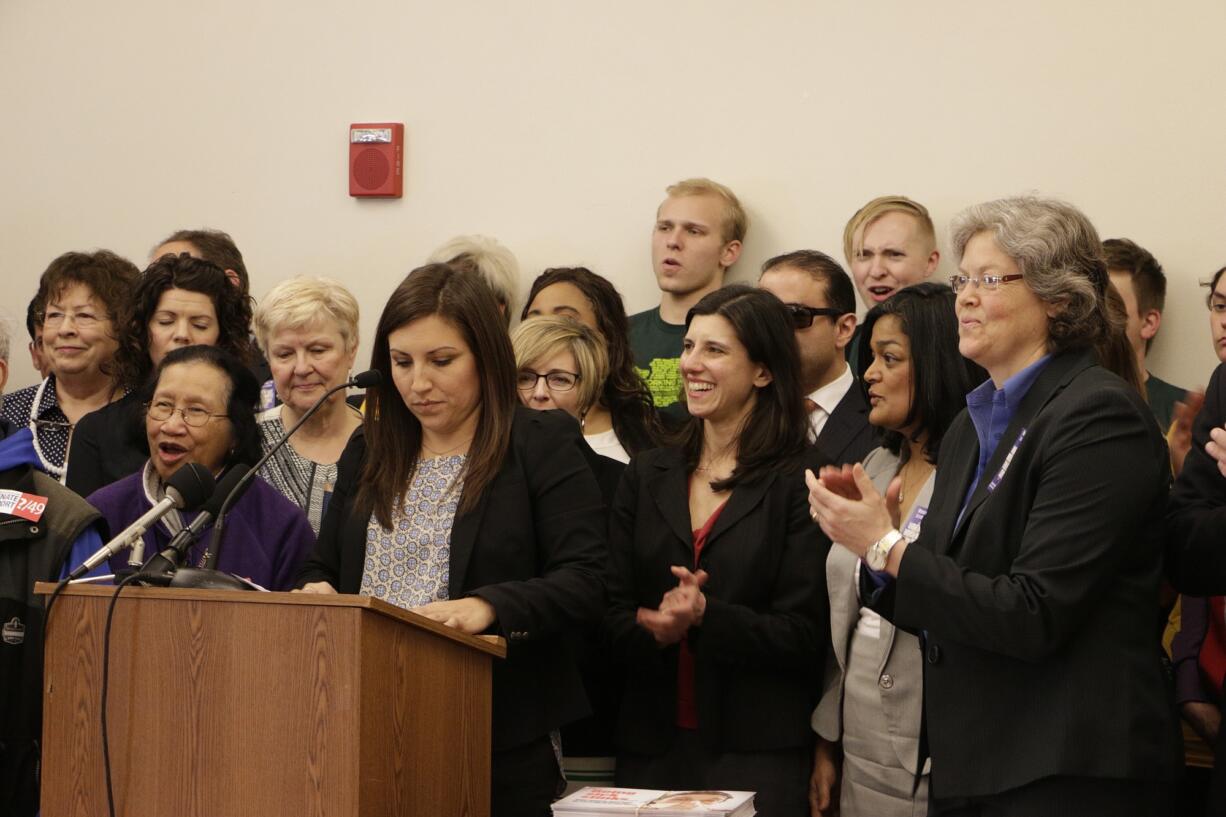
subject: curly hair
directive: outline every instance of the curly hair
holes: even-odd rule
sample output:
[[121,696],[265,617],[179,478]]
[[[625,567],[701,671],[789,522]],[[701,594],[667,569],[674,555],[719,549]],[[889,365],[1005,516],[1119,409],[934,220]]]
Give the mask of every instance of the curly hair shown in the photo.
[[526,321],[531,306],[538,294],[549,286],[560,283],[570,283],[580,290],[590,303],[597,322],[596,330],[606,342],[609,361],[609,374],[605,381],[601,397],[602,403],[610,412],[616,438],[631,456],[662,444],[665,433],[655,409],[651,395],[634,365],[634,356],[630,346],[628,321],[622,297],[611,282],[585,267],[558,267],[547,269],[533,281],[520,317]]
[[1039,299],[1057,309],[1049,321],[1047,348],[1052,353],[1094,347],[1113,331],[1112,322],[1104,306],[1108,277],[1098,233],[1085,215],[1072,205],[1058,200],[1031,196],[1022,196],[981,203],[966,209],[954,219],[951,230],[954,253],[960,261],[971,238],[983,231],[991,234],[1001,250],[1017,264],[1026,283]]
[[246,365],[251,361],[250,333],[252,310],[250,299],[231,283],[220,265],[182,253],[178,255],[166,255],[152,262],[142,275],[131,297],[132,309],[121,334],[118,357],[121,382],[129,389],[136,388],[147,379],[153,367],[149,339],[149,325],[164,293],[173,288],[204,294],[211,300],[217,317],[219,334],[216,346]]

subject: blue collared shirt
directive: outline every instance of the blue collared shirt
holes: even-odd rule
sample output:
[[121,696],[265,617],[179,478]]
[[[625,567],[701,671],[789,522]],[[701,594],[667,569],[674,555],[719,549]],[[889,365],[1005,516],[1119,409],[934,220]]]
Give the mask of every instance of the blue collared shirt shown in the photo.
[[[968,411],[979,440],[979,458],[974,477],[965,495],[959,515],[959,520],[1003,436],[1025,396],[1041,372],[1052,358],[1049,354],[1007,379],[1000,389],[996,389],[992,380],[988,380],[967,394]],[[864,570],[873,588],[880,589],[894,580],[886,571],[873,571],[865,566]]]
[[964,497],[962,512],[979,483],[989,461],[992,457],[1025,396],[1041,372],[1051,359],[1051,355],[1045,355],[1037,361],[1013,375],[998,390],[990,379],[967,394],[967,408],[979,442],[979,458],[974,476]]

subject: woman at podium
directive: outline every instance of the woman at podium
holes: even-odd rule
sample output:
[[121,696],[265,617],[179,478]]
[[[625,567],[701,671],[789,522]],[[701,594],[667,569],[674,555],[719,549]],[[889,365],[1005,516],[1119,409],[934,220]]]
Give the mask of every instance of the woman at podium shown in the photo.
[[491,813],[495,815],[545,815],[561,781],[553,737],[561,725],[589,712],[580,680],[563,638],[600,619],[604,606],[605,515],[598,485],[586,463],[579,426],[561,411],[537,412],[518,405],[514,356],[494,295],[480,277],[445,264],[431,264],[413,271],[391,296],[378,323],[370,367],[382,373],[383,384],[368,391],[367,418],[341,456],[337,483],[321,528],[317,548],[298,576],[304,592],[357,593],[380,598],[471,634],[492,632],[508,639],[507,659],[493,666]]
[[606,633],[628,676],[617,729],[616,784],[651,789],[731,789],[757,791],[755,805],[760,815],[808,815],[807,789],[813,739],[807,723],[817,696],[829,625],[822,567],[830,544],[810,518],[802,470],[819,458],[806,442],[808,425],[800,384],[794,318],[771,292],[736,284],[708,294],[689,311],[680,361],[690,419],[677,445],[635,456],[624,474],[610,518],[611,565]]

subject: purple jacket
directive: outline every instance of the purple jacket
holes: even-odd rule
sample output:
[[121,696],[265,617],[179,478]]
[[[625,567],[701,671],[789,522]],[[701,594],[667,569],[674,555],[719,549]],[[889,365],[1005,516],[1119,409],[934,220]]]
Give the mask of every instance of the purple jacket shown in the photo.
[[[218,569],[246,578],[270,590],[290,590],[294,585],[294,578],[300,565],[314,547],[315,536],[303,511],[261,478],[256,478],[228,513]],[[100,511],[112,535],[121,531],[151,507],[142,483],[143,469],[92,493],[87,500]],[[162,520],[144,533],[146,560],[166,547],[172,537]],[[212,524],[204,529],[199,541],[189,550],[187,565],[197,565],[211,534]],[[128,552],[123,551],[110,559],[111,569],[122,569],[127,566]],[[182,517],[185,525],[196,515],[184,513]]]

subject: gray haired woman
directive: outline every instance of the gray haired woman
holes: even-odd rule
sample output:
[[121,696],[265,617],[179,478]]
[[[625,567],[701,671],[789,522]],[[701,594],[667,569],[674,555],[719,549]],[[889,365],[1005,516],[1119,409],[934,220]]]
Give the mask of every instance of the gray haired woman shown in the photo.
[[860,466],[809,476],[811,512],[829,537],[863,559],[862,590],[869,606],[900,627],[920,634],[926,667],[924,685],[926,743],[932,759],[932,811],[960,815],[1158,815],[1170,813],[1171,784],[1181,764],[1178,734],[1159,658],[1156,603],[1161,573],[1161,526],[1170,472],[1163,440],[1141,395],[1095,362],[1095,344],[1119,328],[1104,307],[1107,277],[1094,226],[1075,207],[1053,200],[1025,196],[972,206],[954,221],[952,242],[960,269],[953,277],[961,354],[987,369],[990,379],[967,395],[967,410],[954,421],[945,437],[930,509],[917,540],[908,544],[897,529],[897,518]]

